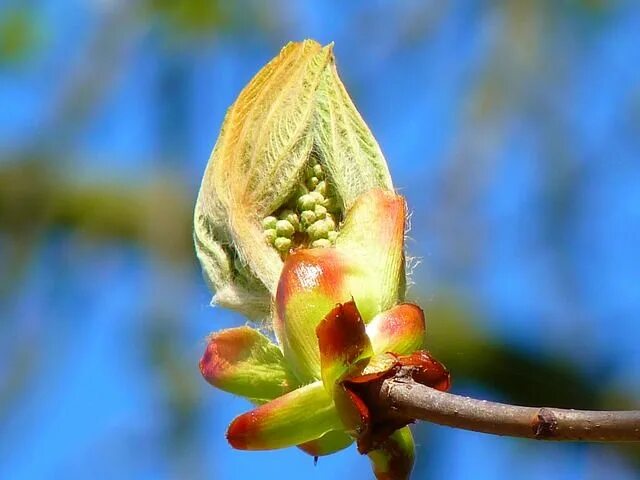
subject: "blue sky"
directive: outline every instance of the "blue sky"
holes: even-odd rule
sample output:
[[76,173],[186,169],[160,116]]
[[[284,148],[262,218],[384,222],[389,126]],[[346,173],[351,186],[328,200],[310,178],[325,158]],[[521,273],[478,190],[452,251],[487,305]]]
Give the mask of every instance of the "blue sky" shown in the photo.
[[[85,181],[109,179],[129,186],[167,170],[194,196],[225,111],[249,78],[289,40],[312,37],[324,42],[334,41],[339,70],[357,105],[383,148],[399,191],[406,196],[414,215],[409,250],[423,260],[414,279],[428,317],[429,302],[446,291],[468,305],[482,322],[480,328],[526,351],[558,354],[594,377],[613,395],[621,389],[640,402],[639,289],[640,255],[640,69],[640,10],[630,2],[617,2],[604,13],[573,12],[570,1],[542,17],[526,17],[521,33],[508,35],[507,9],[478,1],[438,7],[435,2],[276,2],[266,19],[191,39],[174,41],[157,17],[141,17],[106,36],[121,39],[115,61],[86,54],[103,19],[120,7],[119,2],[31,1],[39,27],[35,50],[22,62],[0,68],[0,152],[11,152],[47,141],[63,174]],[[223,438],[227,423],[250,406],[243,401],[212,389],[198,376],[197,363],[208,331],[245,322],[238,315],[209,307],[210,296],[195,264],[176,266],[126,242],[95,242],[58,228],[41,239],[16,294],[0,302],[0,339],[0,354],[30,373],[0,427],[0,478],[279,478],[302,474],[308,479],[364,475],[368,462],[352,449],[314,463],[298,450],[252,453],[233,451]],[[630,463],[612,450],[599,445],[553,445],[493,437],[421,424],[418,470],[435,478],[514,478],[541,479],[636,478]],[[172,354],[193,367],[183,389],[191,409],[181,420],[191,426],[191,435],[179,441],[166,378],[144,342],[158,316],[176,336]],[[102,68],[109,74],[108,83],[94,108],[72,128],[50,123],[66,88],[87,72]],[[488,398],[496,395],[489,386],[455,386]],[[526,25],[540,23],[534,50]],[[0,386],[9,375],[10,364],[0,360]],[[230,17],[239,24],[245,2],[240,1]],[[30,344],[25,358],[13,354]]]

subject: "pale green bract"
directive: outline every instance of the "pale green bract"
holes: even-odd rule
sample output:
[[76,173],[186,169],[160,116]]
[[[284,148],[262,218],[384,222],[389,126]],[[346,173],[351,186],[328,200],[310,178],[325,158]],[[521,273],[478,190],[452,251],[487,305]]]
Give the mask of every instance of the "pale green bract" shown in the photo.
[[[331,44],[324,47],[311,39],[298,43],[290,43],[251,80],[228,111],[204,175],[194,214],[194,235],[197,254],[210,287],[215,291],[213,303],[242,312],[253,321],[267,317],[288,249],[293,246],[297,237],[284,223],[265,230],[264,221],[271,227],[273,215],[307,192],[308,169],[319,163],[326,182],[319,187],[328,190],[326,206],[336,209],[339,218],[349,209],[359,195],[375,187],[392,190],[392,181],[384,158],[376,141],[353,104],[337,73]],[[332,232],[319,231],[320,226],[310,230],[311,235],[325,235],[320,239],[311,238],[307,247],[326,247],[336,241],[340,224]],[[316,211],[324,216],[325,204]],[[295,225],[295,213],[289,217]]]

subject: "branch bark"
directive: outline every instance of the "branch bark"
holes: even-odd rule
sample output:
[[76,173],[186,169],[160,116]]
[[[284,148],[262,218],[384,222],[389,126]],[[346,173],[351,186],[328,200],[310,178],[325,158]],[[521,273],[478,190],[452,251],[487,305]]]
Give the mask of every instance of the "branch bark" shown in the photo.
[[594,411],[572,410],[548,407],[528,407],[505,404],[476,399],[442,392],[420,384],[407,377],[396,376],[383,381],[375,396],[376,407],[387,409],[401,416],[413,418],[453,427],[491,434],[545,440],[583,441],[602,442],[640,441],[640,411]]

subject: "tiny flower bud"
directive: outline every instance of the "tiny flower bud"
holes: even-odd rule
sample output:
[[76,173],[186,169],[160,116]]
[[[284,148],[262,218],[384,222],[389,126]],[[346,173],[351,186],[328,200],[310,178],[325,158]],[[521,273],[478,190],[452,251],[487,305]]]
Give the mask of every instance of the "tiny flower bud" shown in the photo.
[[280,219],[288,221],[293,227],[294,227],[295,231],[300,231],[300,223],[298,215],[292,211],[287,209],[282,212],[280,216]]
[[327,238],[329,230],[327,223],[323,220],[318,220],[308,228],[307,232],[312,240],[322,239]]
[[320,239],[315,240],[311,243],[312,248],[326,248],[331,246],[332,244],[328,239],[322,238]]
[[323,196],[327,194],[327,186],[325,180],[321,181],[316,185],[315,190],[316,191],[323,195]]
[[325,224],[330,232],[331,232],[335,231],[336,227],[335,221],[331,215],[332,214],[327,214],[324,219]]
[[306,210],[301,213],[300,218],[301,216],[301,222],[303,226],[307,227],[314,223],[316,220],[316,216],[313,210]]
[[262,225],[265,230],[271,229],[275,229],[276,227],[277,218],[273,216],[268,216],[263,219]]
[[309,195],[312,199],[314,203],[315,204],[322,203],[325,199],[322,193],[321,193],[317,191],[313,191],[309,193]]
[[305,194],[298,199],[298,208],[303,211],[309,210],[313,210],[315,208],[315,204],[316,202],[314,198],[311,194]]
[[274,245],[277,250],[281,252],[287,252],[291,248],[292,244],[291,240],[289,238],[279,237],[275,239]]
[[327,212],[327,208],[319,204],[318,203],[315,207],[314,212],[316,216],[317,219],[322,219],[326,216]]
[[317,177],[314,176],[307,180],[307,184],[310,189],[316,189],[320,181],[319,180]]
[[276,232],[279,237],[285,237],[289,238],[295,233],[295,229],[291,223],[287,220],[278,220],[276,224]]
[[269,229],[264,231],[264,237],[267,242],[271,245],[273,245],[275,241],[278,236],[276,230],[274,229]]

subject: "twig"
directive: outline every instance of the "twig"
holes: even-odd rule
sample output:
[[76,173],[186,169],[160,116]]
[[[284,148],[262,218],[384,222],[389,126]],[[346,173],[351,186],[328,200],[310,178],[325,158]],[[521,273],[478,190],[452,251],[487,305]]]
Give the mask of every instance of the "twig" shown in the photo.
[[468,430],[492,434],[546,440],[617,442],[626,441],[640,441],[640,411],[590,411],[574,410],[546,407],[525,407],[480,400],[439,391],[415,382],[409,377],[394,377],[386,380],[380,384],[376,400],[377,406],[391,410],[403,416]]

